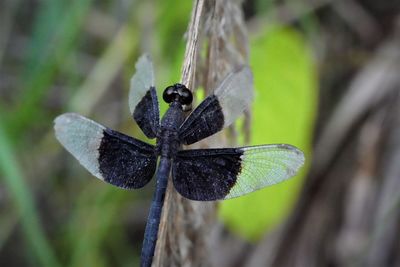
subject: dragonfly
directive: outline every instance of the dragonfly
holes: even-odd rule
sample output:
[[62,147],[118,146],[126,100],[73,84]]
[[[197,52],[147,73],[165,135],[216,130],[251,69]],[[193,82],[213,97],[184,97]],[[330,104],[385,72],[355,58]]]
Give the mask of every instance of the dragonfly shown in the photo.
[[142,55],[136,63],[136,72],[130,81],[129,104],[131,115],[145,135],[150,139],[156,138],[156,144],[152,145],[109,128],[76,113],[66,113],[56,117],[54,126],[56,138],[92,175],[112,185],[126,189],[136,189],[144,187],[155,175],[156,186],[146,225],[141,254],[141,267],[151,266],[156,244],[161,215],[168,181],[170,174],[175,189],[185,198],[197,201],[213,201],[234,198],[283,181],[295,175],[303,164],[305,159],[302,151],[292,145],[284,144],[276,144],[230,148],[194,149],[183,150],[183,145],[190,145],[214,134],[233,123],[245,110],[249,109],[253,97],[252,90],[253,78],[249,66],[243,66],[228,74],[216,88],[213,93],[204,99],[186,118],[185,114],[194,100],[191,91],[184,85],[178,83],[165,88],[162,98],[170,106],[160,121],[159,109],[152,61],[148,55]]

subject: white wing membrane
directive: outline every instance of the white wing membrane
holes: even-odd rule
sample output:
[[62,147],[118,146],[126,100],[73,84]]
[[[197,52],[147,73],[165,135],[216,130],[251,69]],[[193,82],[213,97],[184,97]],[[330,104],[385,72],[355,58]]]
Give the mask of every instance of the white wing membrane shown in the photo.
[[95,122],[77,114],[71,113],[67,113],[56,118],[55,125],[56,137],[65,148],[91,173],[98,178],[120,188],[131,189],[141,188],[151,180],[155,171],[157,159],[154,150],[153,146],[113,130],[107,128]]
[[304,163],[305,160],[304,155],[299,149],[289,145],[265,145],[240,148],[243,152],[241,158],[241,170],[234,185],[225,199],[234,198],[283,181],[295,175],[299,169]]
[[67,113],[57,117],[55,120],[55,129],[56,137],[63,146],[91,173],[98,178],[103,180],[102,176],[99,169],[99,153],[98,149],[100,146],[105,127],[87,118],[75,113]]
[[136,68],[136,72],[133,76],[130,83],[129,102],[129,106],[132,115],[137,105],[143,98],[149,89],[154,86],[154,74],[152,62],[149,56],[145,54],[141,56],[135,66]]
[[243,112],[243,111],[248,109],[253,99],[253,78],[252,73],[249,67],[245,66],[237,71],[232,73],[228,75],[215,91],[214,93],[218,100],[221,106],[224,117],[224,127],[226,127],[233,123],[237,117],[239,117]]

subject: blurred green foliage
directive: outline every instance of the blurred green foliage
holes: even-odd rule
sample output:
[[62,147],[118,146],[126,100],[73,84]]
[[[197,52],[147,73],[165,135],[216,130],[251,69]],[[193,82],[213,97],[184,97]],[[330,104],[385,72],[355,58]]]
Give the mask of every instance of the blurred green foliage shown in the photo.
[[0,119],[0,172],[4,178],[3,182],[8,189],[14,203],[14,208],[17,209],[21,218],[21,222],[24,233],[33,253],[37,255],[40,266],[49,267],[55,267],[59,266],[54,254],[44,235],[43,229],[39,222],[39,218],[33,199],[32,193],[25,182],[19,165],[15,155],[15,151],[7,136],[3,125]]
[[[23,237],[27,240],[27,250],[23,256],[15,259],[17,264],[29,262],[31,266],[131,266],[138,262],[143,230],[131,226],[144,226],[153,186],[137,191],[125,191],[106,186],[94,179],[65,152],[55,140],[52,129],[54,117],[66,111],[80,112],[110,126],[137,136],[144,136],[131,122],[127,100],[129,80],[133,72],[136,59],[144,50],[152,53],[155,63],[158,89],[179,80],[185,45],[183,37],[191,11],[191,1],[181,1],[178,6],[174,0],[138,1],[107,1],[77,0],[47,0],[26,6],[24,1],[14,2],[20,7],[11,10],[14,14],[10,25],[19,25],[11,35],[4,59],[0,62],[2,69],[16,76],[16,81],[9,90],[0,91],[0,167],[1,183],[7,190],[7,200],[12,208],[2,209],[1,226],[8,223],[8,227],[0,227],[0,249],[5,250],[8,243],[18,247],[17,239],[11,239],[20,223]],[[299,34],[290,29],[278,30],[266,30],[262,36],[251,40],[251,63],[255,77],[256,94],[252,132],[252,144],[284,142],[296,145],[308,152],[315,102],[315,79],[310,52]],[[221,205],[221,214],[230,228],[246,237],[255,239],[282,219],[295,199],[302,179],[296,178],[288,182]],[[18,55],[11,55],[10,51],[14,40],[24,40]],[[162,111],[167,108],[160,100]]]
[[[253,108],[253,119],[251,131],[252,135],[251,145],[270,143],[285,143],[297,146],[306,154],[306,163],[310,161],[310,145],[311,135],[316,109],[317,89],[315,68],[310,50],[301,35],[291,28],[268,27],[263,30],[261,36],[252,39],[250,45],[251,56],[250,63],[254,74],[255,98]],[[220,206],[220,214],[229,227],[246,238],[255,240],[261,238],[266,231],[279,223],[288,213],[297,197],[299,189],[302,183],[302,178],[306,172],[307,166],[305,166],[299,175],[283,183],[269,187],[242,197],[222,202]]]
[[[23,70],[20,76],[21,80],[21,86],[18,98],[18,104],[13,107],[14,111],[10,119],[10,124],[9,128],[12,134],[13,138],[18,138],[25,129],[39,120],[32,120],[32,118],[43,118],[43,121],[48,121],[44,110],[37,108],[43,99],[46,93],[54,82],[59,70],[67,59],[77,47],[77,42],[78,36],[82,30],[82,24],[87,15],[92,0],[76,0],[67,2],[59,0],[54,1],[43,1],[36,15],[31,38],[29,40],[27,52],[25,56],[26,59]],[[45,123],[40,125],[45,128]]]

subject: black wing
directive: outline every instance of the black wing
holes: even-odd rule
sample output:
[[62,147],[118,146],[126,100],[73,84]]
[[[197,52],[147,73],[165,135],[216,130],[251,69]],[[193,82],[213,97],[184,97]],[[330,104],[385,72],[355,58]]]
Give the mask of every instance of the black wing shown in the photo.
[[55,125],[56,137],[65,148],[90,172],[98,178],[111,184],[122,188],[131,189],[141,188],[149,182],[153,176],[156,168],[156,158],[153,146],[118,132],[114,131],[80,115],[72,113],[66,113],[56,118]]
[[131,80],[131,85],[129,97],[129,104],[131,113],[134,119],[142,130],[145,135],[149,138],[155,138],[156,136],[159,125],[159,109],[156,91],[154,84],[154,75],[152,63],[150,57],[147,55],[142,55],[136,64],[136,71]]
[[173,182],[176,189],[182,196],[194,200],[207,201],[234,198],[283,181],[295,175],[304,162],[304,156],[302,152],[296,148],[289,145],[280,144],[278,145],[266,145],[237,148],[188,150],[180,151],[174,161],[172,172]]
[[180,138],[184,144],[191,144],[203,139],[216,133],[231,124],[245,110],[249,108],[253,97],[252,80],[252,74],[250,68],[246,66],[233,73],[229,74],[215,91],[214,94],[207,97],[189,116],[180,128],[179,133]]

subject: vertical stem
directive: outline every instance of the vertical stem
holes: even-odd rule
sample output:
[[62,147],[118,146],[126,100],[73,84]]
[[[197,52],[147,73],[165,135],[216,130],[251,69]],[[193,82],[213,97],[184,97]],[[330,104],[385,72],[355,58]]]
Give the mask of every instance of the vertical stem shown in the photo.
[[[152,267],[173,266],[184,266],[184,262],[189,266],[197,266],[196,264],[192,264],[196,259],[191,258],[192,262],[185,261],[186,256],[184,251],[189,250],[186,244],[182,246],[183,235],[187,235],[187,230],[183,226],[190,222],[185,221],[185,215],[191,216],[195,210],[188,200],[184,199],[174,191],[172,183],[169,183],[166,193],[165,201],[161,220],[156,249]],[[189,89],[193,91],[195,83],[196,65],[197,52],[199,49],[199,39],[201,22],[205,4],[205,0],[195,0],[188,28],[188,36],[184,60],[182,68],[182,72],[181,83],[186,85]],[[193,246],[204,241],[191,240]],[[207,211],[202,212],[198,209],[196,209],[200,217]],[[203,262],[207,262],[207,259],[203,259]],[[180,235],[179,241],[176,239]],[[207,207],[211,204],[206,205]]]
[[200,21],[203,10],[204,0],[197,0],[194,7],[188,31],[188,38],[183,66],[182,69],[182,74],[181,83],[186,85],[190,90],[193,90],[194,81],[195,79],[196,61],[198,46],[198,42],[200,27]]

